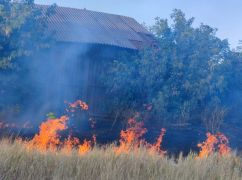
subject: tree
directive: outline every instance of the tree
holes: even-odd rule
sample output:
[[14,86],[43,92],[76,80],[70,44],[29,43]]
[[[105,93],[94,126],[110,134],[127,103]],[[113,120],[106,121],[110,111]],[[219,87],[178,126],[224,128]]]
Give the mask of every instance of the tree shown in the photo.
[[20,0],[22,1],[1,0],[0,3],[0,95],[5,98],[1,98],[0,103],[0,110],[6,109],[9,106],[17,105],[24,100],[31,91],[31,84],[27,81],[25,77],[27,72],[26,59],[31,60],[31,56],[37,52],[50,46],[50,42],[52,42],[51,33],[47,34],[46,27],[47,29],[47,23],[46,19],[52,14],[54,13],[55,6],[51,6],[51,7],[44,10],[35,5],[33,0]]
[[237,52],[242,52],[242,40],[239,40],[239,42],[237,48]]
[[192,27],[194,18],[186,19],[184,13],[180,10],[175,9],[171,15],[173,24],[169,25],[167,20],[156,18],[156,24],[150,28],[156,39],[156,46],[147,48],[132,57],[128,56],[115,60],[109,67],[108,79],[105,83],[107,87],[107,91],[110,95],[110,107],[113,107],[111,112],[116,112],[121,110],[121,114],[126,118],[139,111],[144,119],[162,124],[167,123],[173,123],[185,124],[195,119],[201,120],[204,116],[203,112],[213,112],[211,111],[205,111],[206,107],[215,107],[216,113],[219,108],[224,112],[222,104],[223,99],[226,88],[226,81],[223,72],[228,60],[227,57],[230,52],[227,40],[222,40],[216,37],[216,30],[206,25],[202,24],[197,28]]
[[47,46],[49,42],[49,38],[46,34],[46,19],[50,14],[51,16],[54,6],[50,7],[45,13],[39,8],[36,6],[32,0],[24,0],[18,1],[2,0],[0,4],[0,55],[0,69],[7,69],[16,67],[15,61],[23,57],[30,56],[36,51]]

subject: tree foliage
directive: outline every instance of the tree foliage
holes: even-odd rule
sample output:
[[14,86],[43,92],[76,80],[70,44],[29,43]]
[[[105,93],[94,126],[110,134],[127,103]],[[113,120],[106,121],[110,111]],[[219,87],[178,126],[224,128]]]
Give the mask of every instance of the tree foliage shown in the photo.
[[46,20],[47,16],[51,14],[53,7],[52,7],[44,13],[38,8],[34,4],[33,0],[24,0],[18,1],[2,0],[0,4],[0,64],[0,68],[3,69],[14,68],[15,64],[13,63],[18,59],[24,57],[29,56],[35,52],[33,51],[46,47],[49,41],[48,37],[46,35]]
[[238,47],[237,45],[236,51],[240,53],[242,53],[242,40],[239,40]]
[[0,3],[0,95],[5,98],[0,98],[0,110],[4,107],[6,110],[6,107],[15,105],[23,101],[28,95],[31,91],[31,85],[25,77],[27,76],[27,66],[26,59],[31,60],[31,56],[40,50],[48,48],[52,41],[51,34],[47,34],[47,23],[46,18],[54,12],[55,6],[50,7],[45,10],[40,9],[39,7],[35,5],[33,0],[1,0]]
[[[230,66],[230,59],[232,56],[227,40],[222,40],[216,37],[216,30],[207,25],[201,24],[198,28],[193,27],[194,18],[187,19],[182,11],[175,9],[171,15],[172,24],[170,26],[167,19],[156,18],[156,24],[150,28],[156,39],[156,45],[145,49],[134,56],[127,56],[115,60],[109,68],[108,74],[109,80],[105,82],[107,87],[107,91],[110,95],[110,102],[113,112],[122,111],[122,115],[129,116],[137,111],[143,114],[143,118],[161,123],[175,123],[184,124],[195,119],[202,120],[203,117],[209,117],[203,113],[218,114],[218,110],[225,111],[223,101],[227,91],[228,80],[225,72]],[[218,119],[224,119],[220,115]]]

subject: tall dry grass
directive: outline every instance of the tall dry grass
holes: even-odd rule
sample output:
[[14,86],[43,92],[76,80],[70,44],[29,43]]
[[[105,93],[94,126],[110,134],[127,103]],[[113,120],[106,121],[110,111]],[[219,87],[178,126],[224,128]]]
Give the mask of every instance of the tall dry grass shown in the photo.
[[126,180],[128,179],[141,180],[218,180],[222,179],[233,180],[242,179],[242,163],[240,158],[234,155],[230,155],[222,158],[215,155],[205,159],[199,160],[195,160],[195,154],[191,154],[186,157],[181,157],[177,159],[165,157],[162,158],[157,155],[148,155],[144,149],[134,153],[118,155],[114,153],[111,147],[105,149],[96,148],[84,156],[80,156],[74,151],[69,155],[62,152],[53,153],[49,152],[45,153],[41,153],[37,151],[28,151],[21,143],[11,143],[7,140],[0,141],[0,179],[14,180],[18,179],[25,180],[36,180],[41,179],[52,180],[50,179],[59,180],[70,180],[75,179],[82,180]]

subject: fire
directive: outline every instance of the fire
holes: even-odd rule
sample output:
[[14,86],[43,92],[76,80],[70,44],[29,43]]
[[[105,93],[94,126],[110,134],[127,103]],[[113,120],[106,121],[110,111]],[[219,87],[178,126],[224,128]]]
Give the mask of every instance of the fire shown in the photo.
[[65,140],[63,145],[62,152],[64,152],[66,154],[70,154],[74,148],[80,144],[80,142],[78,138],[69,136],[68,139]]
[[40,125],[40,129],[39,133],[35,135],[33,139],[30,141],[29,142],[29,147],[34,147],[41,151],[52,150],[54,151],[57,150],[58,146],[59,146],[62,144],[60,138],[58,134],[59,131],[64,130],[67,128],[66,123],[67,122],[69,118],[66,116],[62,116],[62,117],[55,119],[50,119]]
[[210,133],[207,133],[207,140],[205,142],[198,144],[198,147],[201,149],[198,155],[198,158],[205,158],[217,151],[221,156],[229,154],[231,150],[229,146],[228,145],[229,142],[227,138],[224,134],[220,133],[218,133],[214,135]]
[[162,148],[160,148],[163,140],[164,134],[165,136],[166,129],[162,128],[161,131],[161,132],[158,138],[157,139],[156,143],[155,144],[150,146],[148,150],[150,154],[154,154],[159,153],[157,154],[163,155],[167,152],[160,149]]
[[96,145],[96,137],[94,134],[91,141],[90,139],[89,141],[85,139],[83,143],[84,144],[82,144],[78,146],[79,150],[79,155],[83,155],[87,153],[91,150],[92,150],[93,146]]
[[[61,139],[59,132],[67,129],[67,122],[70,118],[66,115],[63,116],[59,118],[49,119],[41,124],[39,133],[35,135],[33,139],[25,143],[27,145],[28,149],[32,149],[34,148],[43,152],[47,151],[48,150],[56,152],[58,149],[67,154],[71,153],[73,149],[78,148],[78,151],[80,155],[84,155],[85,154],[91,150],[93,145],[96,144],[96,136],[93,136],[93,140],[87,141],[89,140],[84,140],[83,144],[80,144],[80,140],[78,138],[69,136],[64,142]],[[69,104],[70,112],[75,112],[71,110],[74,108],[80,108],[83,110],[87,110],[88,108],[87,104],[79,100],[77,101]]]
[[220,142],[218,146],[220,156],[221,155],[226,155],[230,153],[231,152],[231,148],[228,146],[229,142],[228,138],[223,134],[221,133],[219,133],[217,134],[219,138],[219,142]]
[[79,148],[79,155],[83,155],[90,151],[92,148],[92,141],[89,141],[85,139],[83,143],[84,144],[79,145],[78,150]]
[[[84,139],[82,144],[77,137],[73,137],[70,135],[65,139],[61,138],[59,133],[64,130],[68,129],[67,123],[70,118],[66,115],[64,115],[59,118],[55,118],[52,112],[47,120],[47,121],[42,123],[39,128],[39,132],[34,136],[32,140],[26,141],[28,140],[17,139],[17,141],[27,146],[29,150],[36,149],[42,152],[50,151],[55,152],[59,151],[63,152],[68,155],[76,151],[82,156],[91,151],[96,144],[96,137],[94,134],[91,140]],[[128,119],[128,125],[126,129],[120,132],[120,136],[119,145],[112,147],[116,155],[124,154],[128,154],[132,152],[138,152],[140,148],[144,148],[151,155],[157,155],[164,156],[166,153],[166,151],[162,150],[161,147],[165,133],[166,133],[166,129],[162,128],[159,136],[154,144],[149,143],[142,137],[146,134],[147,130],[144,126],[144,123],[136,121],[137,117],[139,117],[139,113],[133,118]],[[198,145],[200,151],[197,158],[205,158],[209,156],[215,152],[222,156],[229,154],[231,151],[230,147],[228,146],[229,142],[227,137],[224,134],[220,133],[215,134],[207,133],[207,139],[203,142]],[[88,105],[84,102],[79,100],[73,103],[68,103],[69,107],[66,112],[75,112],[76,109],[81,108],[81,110],[88,110]],[[15,127],[15,125],[7,125],[1,122],[0,123],[0,128],[11,127]],[[92,129],[95,124],[93,119],[89,120],[93,124]],[[25,123],[23,127],[29,127],[29,123]]]
[[[88,110],[89,107],[88,106],[86,103],[80,100],[78,100],[73,103],[68,103],[70,111],[72,112],[76,111],[75,110],[75,109],[80,108],[83,110]],[[69,113],[69,110],[67,110],[68,111]]]
[[[64,115],[59,118],[56,118],[55,114],[51,112],[47,114],[48,119],[40,125],[38,133],[29,141],[25,140],[17,140],[27,146],[27,149],[31,150],[34,149],[38,150],[42,152],[50,151],[55,152],[60,151],[68,155],[72,153],[74,149],[77,150],[79,155],[84,155],[93,149],[96,144],[96,137],[94,134],[91,140],[84,139],[82,144],[79,139],[70,135],[65,139],[61,138],[60,132],[68,128],[67,123],[70,117],[74,116],[74,112],[78,109],[84,110],[84,111],[88,110],[88,106],[84,101],[78,100],[73,103],[65,103],[69,105],[68,106],[67,110],[68,115]],[[113,148],[114,152],[118,155],[122,153],[129,153],[132,151],[138,151],[142,147],[146,149],[150,154],[158,154],[162,155],[165,154],[165,151],[161,150],[161,146],[164,134],[166,130],[162,129],[160,134],[155,144],[151,144],[147,142],[142,138],[147,131],[148,130],[142,126],[144,126],[143,122],[137,122],[136,118],[140,116],[138,112],[135,117],[128,120],[128,129],[120,131],[120,136],[119,145]],[[94,128],[96,121],[93,119],[89,119],[92,128]],[[1,123],[0,122],[0,128],[7,126]],[[24,126],[28,127],[29,125],[27,122]]]
[[142,141],[140,138],[147,132],[147,129],[145,128],[143,128],[143,123],[141,122],[135,122],[137,121],[133,118],[132,118],[128,120],[128,129],[126,130],[122,130],[120,134],[120,139],[119,141],[120,145],[116,148],[115,152],[118,154],[123,153],[128,153],[132,150],[136,150],[141,144],[141,140]]
[[161,130],[161,133],[156,142],[154,145],[150,144],[143,139],[142,140],[143,135],[147,132],[147,129],[143,127],[143,122],[137,122],[134,117],[128,120],[128,127],[126,130],[122,130],[120,134],[119,146],[115,148],[115,153],[117,154],[126,153],[130,153],[130,151],[136,151],[141,147],[143,147],[147,149],[150,154],[154,154],[157,153],[161,155],[162,155],[166,152],[160,149],[161,144],[166,130],[164,129]]

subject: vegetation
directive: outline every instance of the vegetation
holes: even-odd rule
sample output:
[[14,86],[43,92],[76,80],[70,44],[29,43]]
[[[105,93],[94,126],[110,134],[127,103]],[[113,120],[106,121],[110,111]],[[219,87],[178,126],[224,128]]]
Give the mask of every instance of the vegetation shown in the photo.
[[[242,164],[241,157],[231,154],[228,145],[228,140],[222,133],[217,133],[228,112],[232,111],[234,102],[229,99],[231,95],[236,95],[236,91],[241,92],[242,60],[241,46],[235,51],[231,50],[227,41],[219,39],[216,35],[216,30],[202,23],[199,27],[193,27],[193,18],[187,19],[182,11],[175,9],[171,16],[173,24],[169,25],[167,20],[157,18],[155,25],[150,28],[155,38],[155,44],[140,51],[121,55],[106,68],[105,84],[108,95],[108,107],[111,113],[118,119],[131,119],[128,123],[129,129],[122,130],[119,145],[110,145],[92,148],[92,144],[96,145],[96,137],[89,141],[84,141],[82,145],[78,139],[69,137],[64,141],[58,134],[60,130],[66,130],[67,116],[62,116],[59,120],[53,112],[47,113],[48,121],[40,126],[40,132],[34,136],[32,140],[23,142],[4,140],[0,141],[0,179],[185,179],[242,179]],[[46,34],[46,18],[53,13],[54,6],[41,12],[32,0],[13,1],[4,0],[0,2],[0,96],[5,98],[0,98],[0,119],[6,120],[3,114],[13,114],[20,111],[20,107],[33,91],[32,86],[28,80],[29,61],[33,60],[32,55],[51,46],[52,41],[51,34]],[[141,119],[160,130],[164,125],[177,124],[181,126],[196,122],[203,122],[207,130],[211,132],[207,134],[208,140],[198,146],[203,152],[197,155],[207,157],[202,159],[196,159],[197,154],[191,154],[186,157],[172,158],[165,155],[165,151],[160,148],[165,129],[162,129],[155,144],[151,144],[140,138],[147,132],[141,122],[134,123],[133,119]],[[80,100],[70,105],[72,109],[81,106],[85,111],[89,107]],[[218,149],[222,152],[227,152],[224,157],[213,152]],[[70,153],[60,150],[61,146],[69,148]],[[27,148],[27,142],[32,149]],[[51,152],[51,146],[55,150]],[[115,147],[118,154],[114,152]]]
[[[105,74],[105,84],[108,96],[107,100],[108,108],[115,119],[126,120],[139,112],[141,120],[150,121],[157,124],[158,129],[167,124],[175,124],[184,125],[198,121],[203,122],[208,130],[214,133],[218,131],[231,107],[228,98],[234,89],[241,89],[241,63],[242,55],[240,45],[236,51],[231,51],[227,40],[221,40],[216,35],[216,30],[206,25],[202,24],[197,28],[193,27],[194,18],[186,19],[185,14],[179,10],[174,10],[171,16],[173,22],[170,26],[167,20],[157,18],[155,25],[149,28],[155,38],[155,45],[136,53],[132,53],[122,54],[107,67],[108,74]],[[47,23],[45,19],[54,12],[54,6],[50,7],[47,11],[42,11],[36,6],[32,0],[23,0],[19,3],[7,0],[0,2],[0,95],[5,98],[0,99],[0,117],[19,112],[24,103],[35,92],[33,86],[30,82],[28,76],[29,66],[29,61],[33,60],[32,55],[41,50],[50,47],[53,40],[50,34],[46,34]]]
[[185,158],[181,156],[178,158],[161,157],[157,155],[148,155],[144,149],[134,153],[117,155],[112,151],[111,146],[104,149],[96,148],[84,156],[80,156],[74,151],[70,155],[60,152],[50,153],[52,152],[41,153],[37,151],[28,151],[23,145],[16,143],[10,143],[7,139],[0,142],[0,178],[3,179],[71,179],[106,179],[104,180],[113,179],[121,180],[128,179],[140,179],[183,180],[201,180],[206,179],[237,180],[242,178],[242,163],[240,158],[234,155],[230,155],[223,157],[219,157],[215,154],[205,159],[194,159],[195,154],[191,154]]
[[5,1],[1,1],[0,8],[0,35],[1,39],[0,46],[1,46],[0,50],[1,54],[0,59],[0,68],[3,69],[13,68],[16,66],[15,61],[21,58],[29,56],[39,49],[46,47],[50,40],[47,38],[45,29],[46,27],[46,17],[50,15],[53,8],[48,9],[45,14],[39,9],[35,6],[33,0],[25,0],[13,2],[8,0],[3,0]]
[[227,40],[221,40],[216,35],[216,30],[206,25],[202,24],[198,28],[193,27],[194,18],[186,19],[185,14],[179,10],[175,10],[171,15],[172,24],[168,25],[168,20],[157,18],[155,25],[150,28],[155,37],[156,41],[155,46],[146,48],[134,56],[129,55],[117,58],[109,67],[108,82],[105,78],[105,83],[107,87],[107,93],[113,97],[110,101],[113,113],[118,113],[122,120],[124,116],[130,117],[137,112],[143,114],[142,119],[158,123],[160,127],[165,124],[175,124],[184,125],[195,121],[204,122],[208,130],[212,132],[217,132],[220,127],[229,107],[227,103],[227,98],[237,83],[235,79],[230,79],[235,75],[233,71],[234,66],[233,63],[238,64],[241,59],[238,54],[230,50]]
[[55,6],[52,6],[44,12],[37,7],[32,0],[24,0],[18,1],[2,0],[0,3],[0,96],[5,97],[0,99],[0,112],[4,111],[11,113],[18,112],[21,104],[28,97],[31,92],[32,88],[26,77],[28,72],[28,60],[32,60],[32,55],[39,51],[49,47],[52,41],[51,34],[47,34],[46,31],[47,26],[46,18],[51,15],[54,11]]

